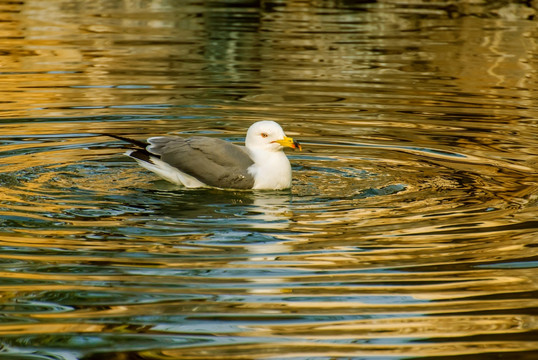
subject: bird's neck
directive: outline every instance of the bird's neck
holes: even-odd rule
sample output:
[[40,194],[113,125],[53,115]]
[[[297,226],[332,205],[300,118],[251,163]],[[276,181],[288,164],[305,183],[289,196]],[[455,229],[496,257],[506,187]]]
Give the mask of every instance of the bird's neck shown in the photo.
[[283,151],[256,151],[256,149],[249,149],[249,152],[254,163],[248,170],[250,174],[254,176],[255,182],[253,188],[256,189],[284,189],[291,186],[291,167],[288,159]]

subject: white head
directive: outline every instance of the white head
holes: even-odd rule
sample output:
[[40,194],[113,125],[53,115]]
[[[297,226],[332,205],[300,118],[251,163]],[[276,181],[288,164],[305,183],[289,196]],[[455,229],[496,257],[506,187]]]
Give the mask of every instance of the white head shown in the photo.
[[250,149],[263,149],[269,151],[281,151],[284,147],[299,148],[300,150],[300,145],[291,138],[287,137],[279,124],[273,121],[264,120],[266,121],[260,121],[253,124],[248,129],[245,141],[245,146]]

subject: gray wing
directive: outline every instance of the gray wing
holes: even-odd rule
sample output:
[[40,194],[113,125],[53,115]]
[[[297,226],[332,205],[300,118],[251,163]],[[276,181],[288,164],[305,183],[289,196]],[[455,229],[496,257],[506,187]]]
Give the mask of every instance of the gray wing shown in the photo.
[[146,151],[160,156],[161,160],[183,172],[194,177],[204,183],[210,186],[225,188],[252,188],[254,184],[254,178],[246,171],[254,163],[244,147],[233,144],[220,139],[204,137],[196,137],[186,138],[170,136],[148,138],[149,145]]

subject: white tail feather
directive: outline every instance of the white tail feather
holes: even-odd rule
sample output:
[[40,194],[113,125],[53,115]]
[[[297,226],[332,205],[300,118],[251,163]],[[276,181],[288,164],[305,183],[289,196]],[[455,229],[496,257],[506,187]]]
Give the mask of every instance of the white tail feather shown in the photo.
[[162,178],[172,183],[184,186],[190,188],[206,187],[207,185],[203,183],[197,179],[189,175],[182,172],[176,168],[164,162],[156,157],[150,157],[150,162],[139,159],[130,155],[136,150],[128,150],[125,154],[130,157],[136,160],[139,165],[156,174]]

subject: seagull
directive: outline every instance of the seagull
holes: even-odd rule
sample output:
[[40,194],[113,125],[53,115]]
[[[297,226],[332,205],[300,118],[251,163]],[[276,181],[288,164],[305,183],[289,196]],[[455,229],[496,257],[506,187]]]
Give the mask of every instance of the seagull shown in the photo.
[[137,148],[128,150],[125,154],[137,161],[139,165],[153,172],[169,182],[189,188],[212,187],[230,189],[251,189],[278,190],[291,188],[292,174],[290,163],[283,150],[287,147],[302,150],[301,145],[296,141],[286,135],[278,122],[264,120],[254,123],[249,128],[246,135],[245,146],[238,145],[216,138],[196,136],[188,138],[176,136],[159,136],[147,138],[147,142],[136,140],[113,134],[104,134],[133,144]]

